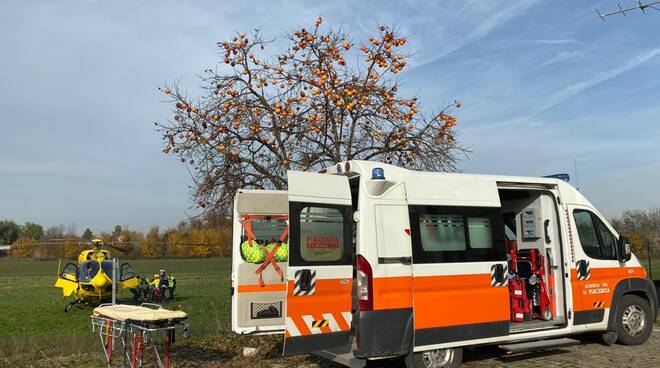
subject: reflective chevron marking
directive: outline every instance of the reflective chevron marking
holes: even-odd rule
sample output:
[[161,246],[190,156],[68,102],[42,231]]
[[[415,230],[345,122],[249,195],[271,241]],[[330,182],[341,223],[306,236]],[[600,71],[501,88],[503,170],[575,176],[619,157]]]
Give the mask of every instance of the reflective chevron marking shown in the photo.
[[327,326],[329,326],[332,332],[337,332],[341,331],[341,329],[337,323],[332,313],[325,313],[327,314],[322,314],[322,317],[328,322]]
[[349,327],[350,328],[352,320],[352,313],[350,312],[342,312],[342,316],[344,319],[346,323]]
[[322,333],[320,327],[314,327],[315,320],[313,316],[309,315],[303,315],[302,318],[308,327],[312,334],[317,334]]
[[294,337],[300,336],[301,334],[295,323],[291,317],[287,317],[286,319],[286,323],[285,324],[286,330],[289,336]]
[[296,325],[296,320],[291,316],[287,316],[285,322],[285,326],[287,337],[297,337],[299,336],[308,335],[308,329],[313,334],[318,334],[335,332],[350,331],[352,315],[350,312],[342,312],[340,313],[325,313],[321,314],[322,319],[316,319],[314,315],[305,315],[301,316],[304,326],[300,326]]

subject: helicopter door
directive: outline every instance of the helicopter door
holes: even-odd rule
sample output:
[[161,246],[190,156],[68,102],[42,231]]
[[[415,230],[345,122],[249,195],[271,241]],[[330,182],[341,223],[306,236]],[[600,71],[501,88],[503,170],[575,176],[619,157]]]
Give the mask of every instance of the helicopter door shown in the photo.
[[55,286],[62,289],[64,297],[70,296],[78,287],[78,266],[73,263],[69,263],[65,265],[63,270],[56,281]]
[[330,349],[350,350],[350,338],[353,268],[353,216],[348,178],[344,176],[288,171],[289,223],[290,228],[289,247],[289,262],[287,271],[286,326],[284,345],[284,355],[292,355]]
[[138,285],[139,281],[132,267],[129,263],[123,263],[120,267],[119,280],[124,288],[132,288]]

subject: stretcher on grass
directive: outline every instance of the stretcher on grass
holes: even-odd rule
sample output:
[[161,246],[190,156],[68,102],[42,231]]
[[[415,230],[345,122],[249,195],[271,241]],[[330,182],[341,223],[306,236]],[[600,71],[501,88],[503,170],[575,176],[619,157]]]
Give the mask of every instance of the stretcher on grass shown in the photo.
[[[133,368],[142,367],[145,362],[145,351],[153,350],[158,368],[170,368],[171,358],[170,359],[171,346],[176,340],[176,330],[180,330],[185,338],[189,335],[189,326],[186,321],[187,317],[186,312],[163,309],[160,305],[144,303],[139,306],[103,304],[94,309],[93,313],[90,317],[93,332],[98,332],[108,367],[112,367],[115,340],[119,340],[121,344],[120,348],[123,352],[123,366],[129,366]],[[162,359],[158,349],[159,341],[164,347],[164,355]]]

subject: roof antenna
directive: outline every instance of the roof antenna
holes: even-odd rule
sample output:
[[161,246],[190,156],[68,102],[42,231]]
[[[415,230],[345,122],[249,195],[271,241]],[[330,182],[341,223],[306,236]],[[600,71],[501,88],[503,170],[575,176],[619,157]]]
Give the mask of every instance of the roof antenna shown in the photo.
[[579,191],[578,171],[577,166],[577,161],[574,157],[574,165],[575,179],[576,189]]
[[654,9],[660,11],[655,5],[660,4],[660,0],[650,2],[645,4],[640,0],[638,0],[635,5],[627,8],[623,8],[620,4],[617,3],[619,10],[607,13],[604,14],[597,10],[595,10],[597,14],[604,23],[606,17],[621,14],[626,15],[626,12],[638,9],[642,11],[643,14],[646,14],[646,9],[649,8]]

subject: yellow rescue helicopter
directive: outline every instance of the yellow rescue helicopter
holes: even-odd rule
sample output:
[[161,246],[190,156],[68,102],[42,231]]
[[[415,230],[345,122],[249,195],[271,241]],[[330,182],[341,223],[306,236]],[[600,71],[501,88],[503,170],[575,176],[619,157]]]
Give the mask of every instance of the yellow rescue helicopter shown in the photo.
[[[58,277],[54,286],[62,289],[64,298],[73,295],[76,299],[65,307],[65,313],[69,311],[73,305],[81,303],[92,304],[98,304],[112,299],[113,267],[113,263],[111,255],[107,249],[102,248],[106,246],[117,249],[112,243],[105,243],[99,239],[93,239],[90,245],[94,248],[80,252],[77,263],[67,263],[60,273],[58,266]],[[138,286],[139,280],[129,263],[123,263],[118,268],[118,273],[115,279],[117,283],[116,292],[124,288],[132,288]]]

